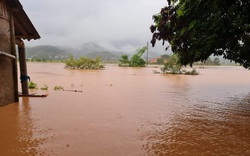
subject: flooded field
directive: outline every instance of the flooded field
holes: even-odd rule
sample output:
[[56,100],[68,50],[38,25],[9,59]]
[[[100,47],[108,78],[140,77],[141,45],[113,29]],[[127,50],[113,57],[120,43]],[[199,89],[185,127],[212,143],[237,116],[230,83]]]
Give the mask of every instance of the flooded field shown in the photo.
[[[215,155],[224,156],[250,156],[250,71],[240,67],[209,67],[197,70],[201,73],[197,76],[153,74],[153,70],[161,70],[157,68],[121,68],[109,65],[105,70],[95,71],[66,70],[63,64],[56,64],[28,63],[28,72],[31,79],[41,87],[45,84],[49,86],[49,91],[36,90],[32,92],[49,94],[47,98],[20,98],[20,102],[8,105],[0,108],[0,156],[48,155],[53,156],[75,156],[79,155],[90,156],[176,156],[207,156]],[[54,91],[54,86],[61,86],[70,91]],[[73,92],[69,90],[78,90],[83,92]]]

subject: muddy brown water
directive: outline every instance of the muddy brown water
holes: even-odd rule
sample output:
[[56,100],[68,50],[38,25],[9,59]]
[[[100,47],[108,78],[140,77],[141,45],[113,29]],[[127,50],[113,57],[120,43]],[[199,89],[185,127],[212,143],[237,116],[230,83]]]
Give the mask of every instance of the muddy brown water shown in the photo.
[[[41,87],[45,84],[49,86],[49,91],[34,90],[30,92],[48,94],[47,98],[20,98],[20,102],[8,105],[0,108],[0,156],[6,156],[19,155],[23,156],[34,155],[69,156],[73,155],[100,156],[167,156],[184,155],[188,156],[223,155],[231,155],[250,156],[250,72],[241,67],[208,67],[204,69],[198,69],[201,75],[195,76],[154,74],[153,70],[159,70],[159,68],[124,68],[108,65],[105,70],[89,70],[85,71],[64,69],[64,64],[40,63],[28,63],[28,72],[31,79]],[[54,91],[54,86],[61,86],[68,90],[78,90],[84,92]]]

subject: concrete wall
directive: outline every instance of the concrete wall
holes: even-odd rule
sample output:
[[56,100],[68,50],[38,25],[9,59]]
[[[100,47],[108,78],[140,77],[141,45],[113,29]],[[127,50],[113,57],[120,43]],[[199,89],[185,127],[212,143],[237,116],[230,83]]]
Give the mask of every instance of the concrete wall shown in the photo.
[[[15,88],[16,82],[15,78],[12,74],[17,74],[14,66],[16,65],[14,61],[5,57],[1,56],[0,57],[0,106],[1,106],[15,102],[16,102],[16,93]],[[5,0],[1,0],[0,3],[0,9],[1,7],[0,14],[0,51],[7,52],[5,53],[13,54],[13,36],[11,36],[12,32],[11,24],[10,20],[12,16],[10,15],[8,6],[6,4]]]

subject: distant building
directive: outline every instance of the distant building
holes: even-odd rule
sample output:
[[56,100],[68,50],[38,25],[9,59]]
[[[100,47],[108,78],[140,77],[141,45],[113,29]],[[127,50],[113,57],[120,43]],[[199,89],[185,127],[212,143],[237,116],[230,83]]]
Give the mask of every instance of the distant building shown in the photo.
[[149,63],[157,63],[157,60],[162,57],[157,57],[159,58],[154,58],[149,60]]
[[25,39],[29,40],[34,39],[39,39],[40,37],[38,33],[28,17],[25,12],[19,0],[0,0],[0,106],[19,101],[18,100],[18,81],[17,70],[16,49],[16,45],[18,45],[18,53],[20,61],[20,75],[22,83],[22,94],[28,94],[28,90],[27,79],[28,78],[26,65],[25,50],[24,42],[21,40]]

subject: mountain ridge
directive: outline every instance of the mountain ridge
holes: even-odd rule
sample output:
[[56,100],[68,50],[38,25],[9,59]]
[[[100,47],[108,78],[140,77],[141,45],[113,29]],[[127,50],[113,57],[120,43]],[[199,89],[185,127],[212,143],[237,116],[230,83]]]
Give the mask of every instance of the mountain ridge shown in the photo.
[[[67,59],[70,54],[77,58],[82,57],[80,56],[88,57],[92,58],[99,57],[105,61],[118,61],[123,54],[127,54],[131,57],[134,53],[124,53],[120,51],[110,50],[107,48],[105,48],[97,43],[93,42],[89,42],[81,45],[79,49],[75,48],[59,46],[47,45],[42,45],[31,47],[27,47],[26,50],[26,55],[28,59],[40,59],[59,60],[63,60]],[[149,58],[154,58],[160,56],[160,54],[153,52],[154,53],[149,53]]]

